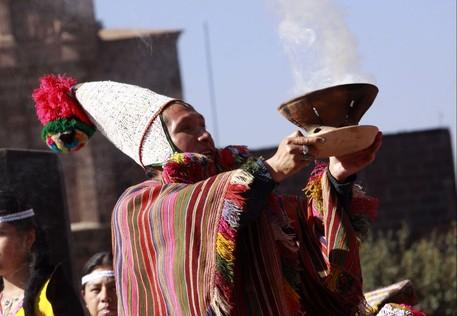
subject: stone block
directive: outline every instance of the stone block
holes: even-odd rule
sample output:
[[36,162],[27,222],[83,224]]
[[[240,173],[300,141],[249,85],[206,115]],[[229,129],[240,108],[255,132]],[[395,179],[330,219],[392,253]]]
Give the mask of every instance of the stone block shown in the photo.
[[0,190],[8,189],[14,191],[17,196],[35,209],[37,221],[47,234],[50,253],[50,259],[53,264],[62,263],[69,279],[71,278],[70,242],[69,244],[70,227],[65,198],[65,190],[61,176],[61,172],[57,157],[53,154],[48,152],[29,150],[0,149]]
[[81,222],[79,223],[75,223],[71,225],[72,235],[72,250],[73,266],[75,273],[79,278],[82,268],[88,259],[97,252],[104,251],[111,251],[111,233],[109,224],[101,224],[92,222]]

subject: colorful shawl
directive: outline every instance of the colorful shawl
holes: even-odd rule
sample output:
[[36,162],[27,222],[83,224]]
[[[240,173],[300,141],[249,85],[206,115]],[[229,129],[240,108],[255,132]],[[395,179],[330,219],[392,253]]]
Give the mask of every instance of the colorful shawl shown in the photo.
[[162,182],[150,180],[130,188],[121,196],[113,212],[112,231],[119,310],[120,315],[351,315],[365,311],[358,254],[359,238],[351,223],[351,213],[341,208],[327,178],[324,167],[320,167],[313,175],[307,191],[312,198],[286,197],[273,194],[274,185],[262,160],[249,156],[245,147],[228,147],[220,152],[219,158],[215,163],[200,154],[176,154],[163,168]]

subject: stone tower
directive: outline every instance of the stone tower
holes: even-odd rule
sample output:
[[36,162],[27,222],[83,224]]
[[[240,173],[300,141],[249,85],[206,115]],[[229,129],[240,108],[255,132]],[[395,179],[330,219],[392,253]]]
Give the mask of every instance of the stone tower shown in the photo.
[[72,62],[84,60],[89,60],[95,56],[97,39],[96,35],[99,27],[95,20],[92,3],[86,0],[82,1],[46,0],[0,0],[0,31],[1,51],[0,66],[15,66],[19,67],[52,64],[59,62]]
[[[0,0],[0,148],[46,149],[40,137],[41,127],[35,116],[31,94],[38,84],[38,78],[47,73],[62,73],[70,75],[79,81],[100,80],[115,80],[140,85],[170,96],[181,97],[181,82],[176,44],[179,36],[179,31],[123,30],[102,29],[95,18],[92,0]],[[111,210],[120,194],[130,185],[143,179],[143,172],[135,163],[122,154],[101,135],[97,132],[87,147],[74,154],[60,156],[60,161],[63,166],[67,200],[72,222],[86,221],[95,222],[109,222]]]

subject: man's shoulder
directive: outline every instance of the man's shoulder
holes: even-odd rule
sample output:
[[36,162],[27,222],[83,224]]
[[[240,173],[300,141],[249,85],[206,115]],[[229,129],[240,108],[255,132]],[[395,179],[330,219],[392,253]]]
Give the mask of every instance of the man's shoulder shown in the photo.
[[153,188],[162,186],[164,184],[159,180],[153,179],[149,179],[142,182],[129,187],[126,191],[132,191],[139,190],[145,188]]
[[162,187],[162,183],[160,181],[156,180],[147,180],[145,181],[140,183],[132,186],[126,189],[123,193],[118,200],[118,203],[136,196],[145,192],[146,191],[154,190],[158,190]]

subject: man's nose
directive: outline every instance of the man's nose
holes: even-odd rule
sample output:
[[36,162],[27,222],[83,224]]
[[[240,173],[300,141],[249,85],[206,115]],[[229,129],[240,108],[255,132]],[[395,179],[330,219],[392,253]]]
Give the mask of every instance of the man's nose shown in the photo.
[[100,292],[100,300],[103,302],[109,302],[111,298],[110,297],[109,292],[107,288],[108,287],[103,286]]
[[205,129],[206,130],[203,130],[201,134],[198,138],[199,141],[204,142],[208,142],[212,140],[211,134]]

